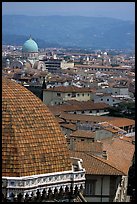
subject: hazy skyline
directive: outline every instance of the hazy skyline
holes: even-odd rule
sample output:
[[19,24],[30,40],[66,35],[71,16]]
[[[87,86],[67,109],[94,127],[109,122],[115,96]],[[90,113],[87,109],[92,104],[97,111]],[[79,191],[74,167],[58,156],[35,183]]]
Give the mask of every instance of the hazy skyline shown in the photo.
[[117,18],[123,20],[128,20],[135,21],[135,2],[2,2],[2,15],[22,15],[47,16],[52,15],[75,16],[83,16],[102,17],[108,17]]

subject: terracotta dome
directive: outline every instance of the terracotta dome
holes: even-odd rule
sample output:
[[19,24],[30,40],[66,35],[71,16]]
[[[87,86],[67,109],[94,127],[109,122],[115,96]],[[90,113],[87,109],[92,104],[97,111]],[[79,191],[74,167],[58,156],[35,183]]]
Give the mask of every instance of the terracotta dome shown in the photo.
[[32,93],[24,87],[11,80],[7,79],[3,77],[2,82],[2,177],[17,177],[34,175],[50,173],[55,172],[68,171],[72,169],[71,164],[69,159],[69,155],[66,140],[55,118],[44,103]]

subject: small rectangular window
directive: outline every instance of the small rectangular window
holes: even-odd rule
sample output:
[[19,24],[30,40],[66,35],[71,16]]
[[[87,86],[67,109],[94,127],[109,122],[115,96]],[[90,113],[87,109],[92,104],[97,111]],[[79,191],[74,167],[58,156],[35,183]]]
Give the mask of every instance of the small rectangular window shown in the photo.
[[72,97],[76,97],[76,93],[72,93]]
[[96,181],[97,180],[90,180],[86,182],[86,186],[85,191],[86,191],[86,195],[95,195]]
[[57,96],[61,96],[61,93],[57,93]]

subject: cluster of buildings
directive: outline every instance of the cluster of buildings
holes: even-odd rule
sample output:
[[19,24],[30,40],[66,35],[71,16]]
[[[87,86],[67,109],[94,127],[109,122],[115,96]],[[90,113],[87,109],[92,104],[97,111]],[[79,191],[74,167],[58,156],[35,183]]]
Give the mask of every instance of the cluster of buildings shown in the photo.
[[2,99],[3,117],[2,121],[3,125],[2,145],[3,149],[2,153],[3,159],[2,171],[3,187],[2,185],[3,198],[14,202],[20,200],[24,202],[40,201],[91,202],[127,202],[131,199],[127,194],[129,174],[129,169],[132,167],[135,150],[135,120],[132,119],[109,116],[109,111],[111,107],[117,107],[120,103],[129,102],[135,103],[135,60],[134,55],[130,56],[122,54],[111,56],[106,52],[99,51],[93,54],[84,54],[53,50],[51,51],[39,51],[37,43],[31,38],[24,43],[21,50],[8,50],[4,49],[3,54],[3,69],[2,67],[3,82]]

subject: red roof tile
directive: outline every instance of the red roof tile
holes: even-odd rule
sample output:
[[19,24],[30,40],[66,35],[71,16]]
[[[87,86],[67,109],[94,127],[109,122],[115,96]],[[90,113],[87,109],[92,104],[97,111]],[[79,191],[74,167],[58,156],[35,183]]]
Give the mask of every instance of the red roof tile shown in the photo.
[[72,130],[76,130],[76,125],[71,123],[67,124],[60,124],[60,126],[65,128],[68,129]]
[[126,126],[135,125],[135,120],[126,118],[115,118],[117,119],[113,119],[112,122],[110,119],[109,123],[113,125],[113,126],[122,127]]
[[87,130],[77,130],[70,134],[70,137],[75,137],[78,138],[76,137],[89,138],[94,138],[96,134],[97,133]]
[[108,156],[108,160],[105,160],[106,162],[116,168],[120,171],[124,173],[126,176],[128,173],[129,168],[132,164],[132,160],[134,153],[135,149],[135,145],[131,144],[133,143],[128,142],[116,137],[116,138],[111,139],[107,139],[101,140],[103,144],[103,150],[105,150],[107,152]]
[[92,92],[92,89],[90,88],[83,88],[85,87],[80,88],[75,86],[65,86],[67,87],[63,86],[59,86],[57,87],[49,88],[44,91],[48,91],[59,92],[67,93],[71,92],[72,93],[83,93],[88,92],[86,93]]
[[51,111],[56,114],[57,114],[57,112],[59,113],[64,112],[73,111],[94,110],[99,110],[106,109],[111,106],[107,105],[109,104],[101,103],[95,103],[91,101],[76,101],[72,100],[74,101],[67,101],[67,104],[57,105],[52,106],[48,106]]
[[2,176],[27,176],[31,175],[49,173],[63,171],[71,170],[71,165],[66,140],[55,118],[46,106],[46,105],[41,102],[41,100],[28,90],[22,86],[10,80],[3,78],[2,81]]
[[112,166],[104,162],[98,158],[93,155],[89,154],[90,153],[84,152],[70,151],[70,153],[71,157],[75,157],[80,158],[83,160],[83,167],[84,167],[86,172],[85,172],[86,174],[99,175],[123,175],[123,172],[122,172],[118,170]]
[[87,122],[85,121],[90,122],[96,122],[96,123],[108,121],[116,119],[115,117],[105,116],[97,116],[80,114],[76,115],[78,114],[65,113],[63,113],[59,116],[62,118],[68,121],[74,121],[78,122],[76,121]]

